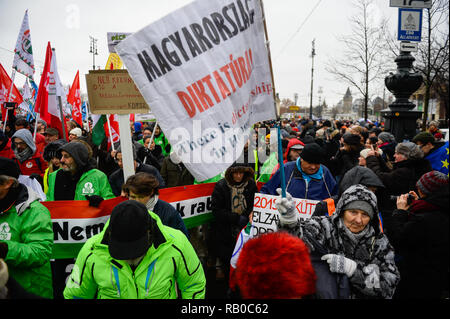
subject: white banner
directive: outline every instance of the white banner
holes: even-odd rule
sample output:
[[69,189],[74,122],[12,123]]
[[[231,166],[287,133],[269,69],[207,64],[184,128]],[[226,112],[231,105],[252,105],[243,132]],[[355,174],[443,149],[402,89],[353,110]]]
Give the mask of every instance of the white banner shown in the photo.
[[[252,235],[256,236],[264,233],[277,231],[277,222],[279,219],[279,213],[275,205],[275,200],[280,197],[278,196],[256,193],[254,201],[252,226]],[[313,200],[293,198],[296,204],[296,209],[301,218],[307,219],[311,217],[318,201]]]
[[262,15],[259,0],[197,0],[133,34],[117,45],[116,50],[124,62],[131,76],[147,103],[151,108],[162,130],[185,165],[199,182],[211,178],[224,171],[239,157],[249,136],[251,125],[256,122],[275,118],[273,94],[270,69],[265,41]]

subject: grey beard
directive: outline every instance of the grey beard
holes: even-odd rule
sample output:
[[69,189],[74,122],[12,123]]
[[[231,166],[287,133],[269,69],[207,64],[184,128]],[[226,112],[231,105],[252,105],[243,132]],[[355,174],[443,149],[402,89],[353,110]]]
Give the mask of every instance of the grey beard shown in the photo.
[[19,161],[21,163],[22,163],[33,155],[32,152],[32,151],[28,146],[26,149],[19,153],[16,149],[14,152],[14,153],[16,157]]

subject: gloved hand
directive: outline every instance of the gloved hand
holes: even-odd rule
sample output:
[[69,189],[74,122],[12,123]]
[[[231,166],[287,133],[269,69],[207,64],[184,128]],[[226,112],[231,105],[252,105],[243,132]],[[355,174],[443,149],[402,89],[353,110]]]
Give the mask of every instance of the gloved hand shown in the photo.
[[331,272],[345,274],[349,277],[351,277],[354,273],[357,267],[357,263],[354,261],[341,255],[331,254],[326,254],[321,257],[321,260],[325,260],[328,262],[330,269]]
[[101,196],[96,195],[88,196],[90,195],[85,195],[86,198],[89,202],[89,206],[98,207],[99,207],[100,203],[104,200]]
[[[280,214],[280,223],[283,225],[287,225],[287,226],[296,224],[299,217],[299,215],[296,210],[295,207],[295,202],[292,197],[287,191],[286,193],[286,197],[284,198],[280,197],[275,200],[275,205],[278,210]],[[277,188],[276,190],[279,195],[281,195],[281,188]]]

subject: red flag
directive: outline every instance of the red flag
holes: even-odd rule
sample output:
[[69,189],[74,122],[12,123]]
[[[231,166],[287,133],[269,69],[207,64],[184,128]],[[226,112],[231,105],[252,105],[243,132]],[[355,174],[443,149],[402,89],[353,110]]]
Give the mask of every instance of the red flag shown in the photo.
[[111,114],[108,116],[111,128],[111,133],[109,132],[108,123],[106,122],[104,123],[104,127],[106,135],[108,139],[108,150],[111,146],[111,137],[113,143],[120,141],[119,126],[118,120],[116,114]]
[[67,97],[67,102],[72,105],[72,116],[73,120],[77,123],[82,127],[83,127],[81,108],[80,84],[79,79],[79,71],[77,71],[77,72],[72,85],[69,91],[69,93]]
[[[56,84],[57,86],[55,71],[52,67],[52,51],[50,42],[48,42],[44,67],[41,77],[37,96],[35,104],[35,112],[40,114],[40,119],[44,119],[49,127],[57,128],[60,138],[64,138],[61,120],[57,112],[58,106],[57,108]],[[51,104],[51,109],[48,105]],[[49,97],[49,92],[51,93]],[[67,140],[67,133],[66,138]]]
[[[4,107],[3,103],[9,101],[8,98],[9,92],[11,85],[11,80],[9,76],[6,72],[2,65],[0,63],[0,101],[2,113],[2,123],[5,119],[6,114],[6,110]],[[18,106],[19,105],[23,102],[23,98],[18,90],[14,84],[13,89],[11,95],[11,102],[16,102]]]

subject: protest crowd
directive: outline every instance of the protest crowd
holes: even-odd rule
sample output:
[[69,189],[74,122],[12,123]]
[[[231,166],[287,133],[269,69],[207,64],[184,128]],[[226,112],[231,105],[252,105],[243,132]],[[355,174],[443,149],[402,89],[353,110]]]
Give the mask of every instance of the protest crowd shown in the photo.
[[[135,173],[124,182],[120,141],[112,145],[106,136],[100,145],[92,143],[92,132],[79,125],[69,130],[71,123],[67,118],[67,138],[60,138],[56,130],[41,120],[37,134],[43,142],[38,145],[32,134],[36,123],[12,114],[0,136],[0,206],[0,252],[2,275],[0,291],[3,298],[312,298],[448,298],[449,251],[448,234],[448,167],[443,164],[448,153],[448,141],[439,140],[439,132],[419,131],[411,141],[399,142],[379,123],[344,120],[284,120],[280,122],[286,197],[281,197],[281,173],[276,150],[269,135],[277,135],[275,120],[256,123],[241,156],[220,175],[202,182],[196,181],[173,151],[164,134],[155,122],[130,122]],[[91,207],[99,207],[103,201],[119,197],[125,200],[114,207],[103,230],[86,241],[75,259],[52,259],[53,229],[49,210],[42,204],[51,201],[87,201]],[[187,229],[177,208],[157,197],[161,190],[197,184],[214,183],[211,199],[212,221]],[[279,231],[255,236],[251,235],[254,197],[256,193],[275,195]],[[318,201],[310,219],[301,219],[296,212],[293,197]],[[67,281],[57,273],[57,264],[76,263]],[[238,255],[235,246],[242,234],[248,236]],[[430,155],[443,149],[444,157],[430,160]],[[174,259],[169,262],[154,263],[158,258],[165,255]]]
[[[216,1],[197,0],[134,33],[112,34],[118,41],[112,46],[106,68],[84,74],[89,98],[82,101],[79,70],[66,93],[57,72],[56,53],[48,42],[39,85],[33,82],[35,74],[27,10],[17,40],[11,78],[0,63],[0,299],[227,299],[449,299],[449,151],[448,132],[439,121],[416,122],[415,133],[395,137],[393,128],[382,121],[354,120],[349,113],[335,118],[302,117],[297,113],[285,119],[277,111],[267,35],[260,1]],[[27,77],[21,93],[14,85],[15,71]]]

